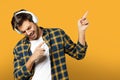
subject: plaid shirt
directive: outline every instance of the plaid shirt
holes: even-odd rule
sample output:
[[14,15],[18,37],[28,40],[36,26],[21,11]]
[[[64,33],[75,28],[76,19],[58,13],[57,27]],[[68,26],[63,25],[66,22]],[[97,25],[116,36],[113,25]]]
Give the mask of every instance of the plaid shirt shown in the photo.
[[[50,53],[51,67],[52,80],[69,80],[66,64],[65,53],[78,60],[83,58],[85,55],[87,47],[87,45],[84,46],[82,45],[78,42],[77,44],[73,43],[69,36],[61,29],[55,28],[41,28],[43,31],[43,36],[42,36],[44,41],[45,41],[49,48]],[[27,70],[26,66],[25,65],[25,64],[28,60],[32,54],[32,53],[30,49],[30,45],[31,45],[27,37],[25,37],[19,41],[15,47],[13,52],[14,54],[14,72],[15,80],[30,80],[32,77],[34,73],[34,66],[31,72]]]

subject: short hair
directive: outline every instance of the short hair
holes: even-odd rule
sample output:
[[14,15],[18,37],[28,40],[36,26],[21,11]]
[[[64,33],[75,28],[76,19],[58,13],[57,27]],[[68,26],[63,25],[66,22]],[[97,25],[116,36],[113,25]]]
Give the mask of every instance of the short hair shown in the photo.
[[[17,30],[18,28],[18,27],[22,25],[24,21],[29,20],[27,21],[33,22],[32,15],[28,13],[18,13],[18,12],[23,11],[27,11],[24,9],[20,9],[22,10],[17,11],[14,13],[12,18],[11,23],[13,30],[16,28]],[[16,14],[17,12],[18,14]]]

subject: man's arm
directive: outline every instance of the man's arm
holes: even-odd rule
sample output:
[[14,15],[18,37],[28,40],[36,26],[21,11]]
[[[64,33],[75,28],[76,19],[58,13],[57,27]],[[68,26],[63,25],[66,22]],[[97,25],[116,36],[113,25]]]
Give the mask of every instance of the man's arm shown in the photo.
[[72,57],[78,59],[78,60],[84,58],[87,48],[87,44],[85,40],[85,31],[88,26],[88,21],[86,19],[87,12],[86,12],[83,17],[79,20],[78,21],[78,32],[79,30],[78,35],[79,33],[78,39],[78,43],[77,44],[73,42],[72,41],[68,35],[63,31],[62,30],[62,34],[65,36],[63,37],[65,44],[65,53],[66,53]]
[[63,35],[64,49],[65,53],[66,53],[72,57],[78,60],[82,59],[83,58],[84,58],[87,48],[87,44],[85,43],[84,47],[78,40],[77,44],[73,42],[67,34],[62,30],[61,31],[62,36]]
[[29,58],[27,62],[26,61],[26,56],[22,56],[22,57],[18,54],[17,53],[17,52],[14,48],[14,53],[13,51],[14,55],[14,74],[15,80],[28,80],[31,76],[32,74],[33,76],[32,69],[34,64],[36,60],[40,59],[44,54],[44,49],[40,47],[44,44],[44,43],[45,42],[41,43],[36,47],[35,51],[31,57]]
[[29,71],[24,63],[25,63],[24,59],[19,56],[16,51],[15,49],[13,53],[14,53],[14,76],[15,80],[28,80],[29,78],[32,74],[33,73]]
[[79,21],[78,19],[78,34],[79,42],[83,45],[85,46],[85,32],[88,26],[88,22],[86,18],[88,13],[87,11]]

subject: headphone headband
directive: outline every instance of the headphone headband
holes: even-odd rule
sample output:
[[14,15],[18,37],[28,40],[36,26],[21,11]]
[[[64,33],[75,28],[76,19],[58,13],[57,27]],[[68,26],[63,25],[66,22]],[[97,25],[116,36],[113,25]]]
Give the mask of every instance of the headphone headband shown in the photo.
[[38,20],[36,16],[31,12],[27,11],[20,11],[16,13],[15,12],[15,16],[21,13],[27,13],[31,15],[32,17],[33,22],[36,23],[38,22]]

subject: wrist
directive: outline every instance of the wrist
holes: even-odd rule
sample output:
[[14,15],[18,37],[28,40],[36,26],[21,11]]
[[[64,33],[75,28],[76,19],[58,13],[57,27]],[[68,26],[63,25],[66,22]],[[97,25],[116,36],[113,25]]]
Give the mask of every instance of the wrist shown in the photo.
[[85,30],[79,30],[80,35],[81,34],[85,34]]
[[35,61],[33,57],[31,56],[29,60],[31,63],[34,63]]

